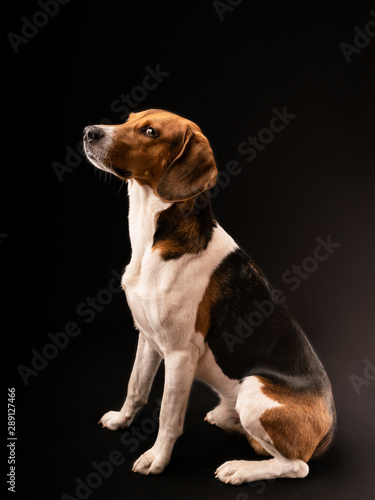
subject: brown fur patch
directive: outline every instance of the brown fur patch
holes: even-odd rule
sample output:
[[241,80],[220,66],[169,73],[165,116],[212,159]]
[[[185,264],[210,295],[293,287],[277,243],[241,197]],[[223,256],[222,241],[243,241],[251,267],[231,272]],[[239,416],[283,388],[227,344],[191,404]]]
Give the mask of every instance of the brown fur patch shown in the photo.
[[210,312],[212,306],[220,296],[221,292],[221,288],[220,277],[215,273],[213,273],[207,286],[202,299],[198,307],[197,312],[195,326],[195,331],[201,333],[205,337],[209,329],[210,325]]
[[194,131],[188,127],[184,139],[184,144],[181,152],[163,172],[159,181],[157,189],[157,194],[163,199],[170,202],[182,201],[190,199],[211,188],[216,182],[217,174],[217,170],[212,150],[206,137],[202,134]]
[[[283,405],[283,406],[266,410],[260,418],[262,425],[271,438],[276,449],[285,457],[289,459],[299,459],[306,462],[314,456],[315,451],[320,451],[319,455],[327,449],[331,441],[327,442],[326,436],[332,436],[335,418],[330,409],[329,405],[323,396],[310,393],[299,393],[275,383],[264,377],[257,377],[263,384],[262,391],[265,395]],[[322,442],[325,443],[324,450],[318,450]]]

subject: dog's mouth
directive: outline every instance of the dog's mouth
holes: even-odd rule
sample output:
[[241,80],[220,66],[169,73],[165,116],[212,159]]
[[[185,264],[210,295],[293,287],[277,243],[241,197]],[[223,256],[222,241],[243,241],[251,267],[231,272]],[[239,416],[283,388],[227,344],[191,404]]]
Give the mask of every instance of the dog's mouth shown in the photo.
[[84,148],[87,159],[96,167],[100,169],[113,174],[122,179],[128,179],[132,176],[132,171],[123,169],[112,164],[112,162],[106,151],[98,146],[92,147],[84,142]]
[[126,170],[113,166],[112,167],[113,173],[122,179],[128,179],[131,177],[132,173],[132,171]]

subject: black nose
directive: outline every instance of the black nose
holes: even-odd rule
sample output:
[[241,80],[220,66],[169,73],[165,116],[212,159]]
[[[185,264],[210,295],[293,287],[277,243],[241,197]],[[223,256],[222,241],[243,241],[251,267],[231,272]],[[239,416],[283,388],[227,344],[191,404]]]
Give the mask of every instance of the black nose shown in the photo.
[[101,128],[97,126],[93,125],[95,126],[89,126],[85,127],[84,132],[84,139],[88,142],[94,142],[98,140],[102,137],[104,136],[104,134]]

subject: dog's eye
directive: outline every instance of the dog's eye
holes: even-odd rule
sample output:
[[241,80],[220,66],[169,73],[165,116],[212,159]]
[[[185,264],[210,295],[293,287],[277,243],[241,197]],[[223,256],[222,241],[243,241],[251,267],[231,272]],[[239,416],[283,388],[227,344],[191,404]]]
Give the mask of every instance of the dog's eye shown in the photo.
[[159,135],[157,131],[153,128],[152,127],[148,127],[143,129],[142,128],[142,133],[144,133],[144,135],[151,137],[158,137]]

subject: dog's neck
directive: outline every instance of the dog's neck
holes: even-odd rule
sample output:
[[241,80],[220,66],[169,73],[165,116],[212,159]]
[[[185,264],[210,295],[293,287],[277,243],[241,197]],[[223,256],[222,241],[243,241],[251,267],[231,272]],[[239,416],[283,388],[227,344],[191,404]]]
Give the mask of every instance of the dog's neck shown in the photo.
[[177,258],[186,253],[197,253],[205,249],[211,238],[213,229],[217,225],[212,216],[208,198],[205,194],[184,202],[168,203],[156,196],[151,187],[139,184],[136,180],[132,179],[128,181],[129,209],[129,231],[132,250],[131,267],[134,272],[139,272],[143,257],[147,249],[154,247],[159,250],[161,257],[165,260]]
[[171,204],[163,201],[155,195],[151,187],[144,185],[140,185],[135,179],[129,179],[128,184],[129,208],[129,232],[132,251],[131,263],[135,270],[140,268],[142,259],[147,249],[153,245],[153,239],[155,231],[156,220],[160,212],[168,208]]

